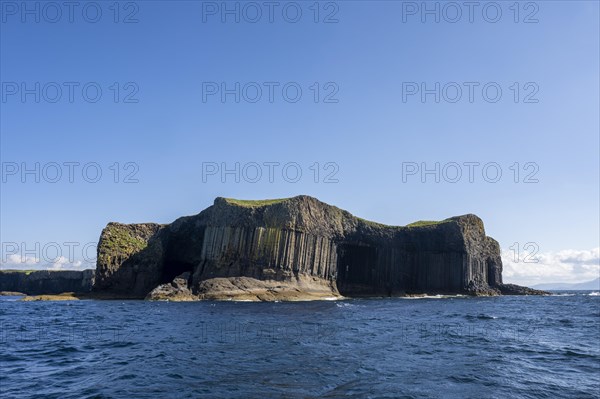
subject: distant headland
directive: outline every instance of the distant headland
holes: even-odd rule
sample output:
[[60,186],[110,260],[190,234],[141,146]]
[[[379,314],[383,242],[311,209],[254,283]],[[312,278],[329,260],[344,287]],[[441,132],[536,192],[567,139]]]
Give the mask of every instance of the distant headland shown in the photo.
[[460,294],[482,296],[509,294],[545,294],[543,292],[502,282],[502,266],[499,243],[485,234],[482,220],[473,214],[454,217],[439,221],[420,221],[404,226],[388,226],[358,218],[348,212],[308,196],[299,196],[286,199],[249,201],[216,197],[214,204],[197,215],[179,218],[171,224],[163,225],[153,223],[133,224],[109,223],[103,230],[99,240],[95,275],[91,276],[89,271],[64,273],[81,273],[79,284],[73,281],[73,276],[56,274],[66,285],[62,291],[58,280],[31,273],[37,282],[28,282],[27,274],[19,278],[0,271],[0,291],[17,291],[29,294],[52,294],[64,291],[84,292],[82,297],[187,301],[200,300],[243,300],[258,301],[335,299],[346,297],[408,296],[430,294]]

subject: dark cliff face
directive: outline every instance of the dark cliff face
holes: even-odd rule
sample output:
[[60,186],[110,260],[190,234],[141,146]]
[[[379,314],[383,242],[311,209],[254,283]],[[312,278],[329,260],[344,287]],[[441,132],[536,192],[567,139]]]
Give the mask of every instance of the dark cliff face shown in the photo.
[[71,292],[82,293],[89,292],[92,288],[94,276],[94,270],[89,269],[81,271],[52,271],[48,270],[34,271],[0,271],[0,291],[20,292],[28,295],[51,294],[57,294],[65,292]]
[[[140,277],[153,275],[152,264],[153,257],[161,258],[161,254],[153,254],[148,242],[158,233],[162,226],[154,223],[140,224],[131,224],[109,223],[106,228],[102,231],[97,249],[97,268],[95,279],[94,289],[98,291],[106,290],[126,293],[135,284],[138,270],[130,265],[144,263],[144,271]],[[153,280],[147,283],[152,284]]]
[[190,272],[189,285],[195,293],[206,280],[218,278],[247,277],[260,280],[293,281],[301,277],[308,277],[330,283],[334,290],[346,296],[375,295],[398,295],[414,293],[464,293],[481,294],[500,293],[502,266],[498,242],[485,235],[483,223],[476,215],[465,215],[438,222],[423,222],[403,227],[386,226],[357,218],[345,211],[305,195],[283,200],[263,201],[242,201],[217,198],[212,206],[197,215],[181,218],[169,225],[145,224],[125,225],[110,223],[103,231],[99,243],[95,290],[143,297],[159,284],[167,283],[183,273]]

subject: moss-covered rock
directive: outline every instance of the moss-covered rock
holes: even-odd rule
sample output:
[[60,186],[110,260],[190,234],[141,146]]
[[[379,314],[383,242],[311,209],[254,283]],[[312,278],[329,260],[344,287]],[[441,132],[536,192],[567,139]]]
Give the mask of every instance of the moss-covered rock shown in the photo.
[[159,231],[162,226],[154,223],[134,224],[109,223],[102,231],[97,249],[97,260],[95,288],[97,290],[109,289],[113,284],[120,280],[112,278],[113,274],[117,272],[126,261],[130,260],[137,254],[143,251],[148,245],[148,241]]

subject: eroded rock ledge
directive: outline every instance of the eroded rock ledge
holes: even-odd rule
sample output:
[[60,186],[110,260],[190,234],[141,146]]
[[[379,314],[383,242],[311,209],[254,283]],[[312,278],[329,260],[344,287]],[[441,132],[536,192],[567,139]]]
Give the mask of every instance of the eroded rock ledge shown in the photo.
[[499,245],[494,239],[486,236],[482,220],[471,213],[437,222],[417,222],[404,227],[388,226],[360,219],[343,210],[305,195],[281,200],[247,201],[217,198],[211,206],[197,215],[179,218],[169,225],[109,223],[100,236],[94,292],[98,294],[165,300],[229,299],[234,300],[303,300],[363,296],[396,296],[420,294],[468,294],[472,295],[537,294],[543,292],[502,283],[502,264]]

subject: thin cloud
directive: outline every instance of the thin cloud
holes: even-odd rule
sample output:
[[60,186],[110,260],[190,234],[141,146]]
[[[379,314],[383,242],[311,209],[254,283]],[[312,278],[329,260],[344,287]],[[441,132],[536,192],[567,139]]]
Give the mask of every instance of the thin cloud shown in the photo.
[[503,277],[505,282],[526,285],[533,285],[543,283],[577,283],[586,282],[599,277],[600,273],[600,248],[596,248],[589,250],[563,250],[555,252],[540,253],[536,256],[538,263],[525,263],[522,261],[515,262],[513,251],[507,250],[502,252],[503,268]]
[[30,256],[23,256],[15,254],[11,254],[6,257],[6,260],[0,263],[0,269],[33,270],[80,270],[92,268],[96,268],[94,263],[86,262],[79,260],[69,261],[69,259],[63,256],[57,258],[50,261],[45,261],[39,258]]

